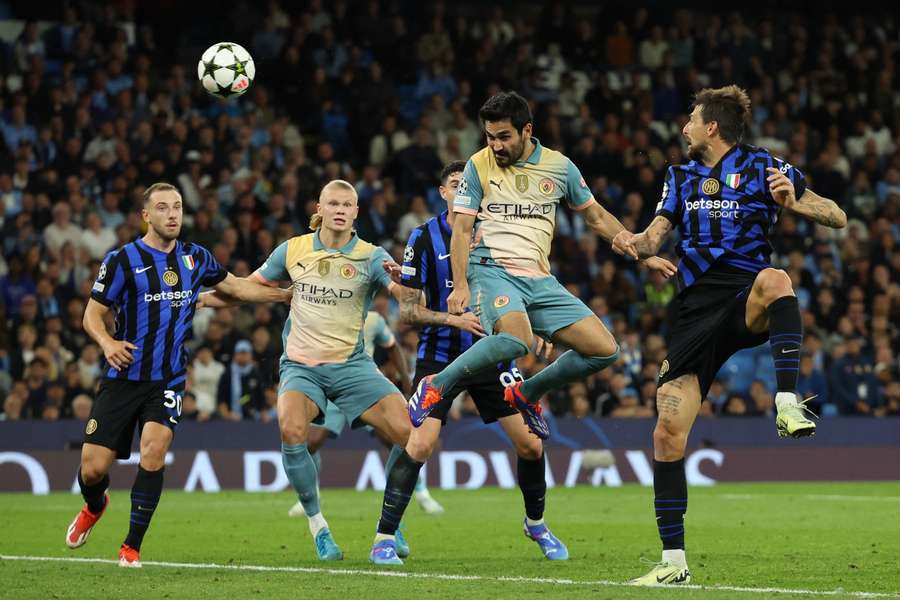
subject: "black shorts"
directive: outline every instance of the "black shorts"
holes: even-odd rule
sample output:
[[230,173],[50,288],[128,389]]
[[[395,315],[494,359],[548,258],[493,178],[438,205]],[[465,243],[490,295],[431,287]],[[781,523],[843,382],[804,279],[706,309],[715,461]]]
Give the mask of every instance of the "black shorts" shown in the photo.
[[701,399],[705,398],[713,380],[723,364],[737,351],[765,343],[769,338],[768,332],[753,333],[746,326],[746,303],[757,274],[725,265],[714,265],[693,285],[681,291],[670,307],[670,323],[667,356],[659,370],[659,386],[686,374],[696,374],[700,385]]
[[132,443],[136,424],[142,431],[144,423],[153,422],[164,424],[174,430],[181,414],[184,377],[178,385],[170,386],[163,381],[137,381],[103,378],[86,427],[84,442],[103,446],[116,451],[117,459],[126,459],[130,456]]
[[[518,411],[504,401],[504,388],[524,379],[513,362],[483,371],[458,383],[455,387],[442,395],[442,400],[432,411],[429,416],[440,420],[445,425],[448,413],[454,398],[465,391],[471,395],[484,423],[492,423],[504,417],[518,414]],[[439,372],[446,367],[445,363],[421,360],[416,363],[414,384],[415,389],[422,378]]]

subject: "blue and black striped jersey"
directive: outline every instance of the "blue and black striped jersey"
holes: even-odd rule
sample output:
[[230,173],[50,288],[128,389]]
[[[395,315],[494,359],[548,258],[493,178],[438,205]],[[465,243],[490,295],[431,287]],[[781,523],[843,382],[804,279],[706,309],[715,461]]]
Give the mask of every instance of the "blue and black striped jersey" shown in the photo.
[[[447,219],[448,213],[445,211],[412,231],[405,249],[401,271],[401,281],[404,286],[423,290],[427,309],[438,312],[448,312],[447,300],[453,288],[453,278],[450,262],[450,244],[452,232]],[[438,326],[428,325],[420,331],[417,359],[449,363],[473,344],[473,334],[448,326]]]
[[769,153],[766,149],[745,145],[735,145],[711,168],[692,160],[689,164],[669,167],[656,215],[666,217],[680,233],[678,282],[680,290],[690,286],[717,261],[746,271],[758,272],[770,266],[771,246],[768,239],[781,209],[769,191],[767,167],[779,168],[794,184],[796,197],[800,198],[806,189],[806,179],[798,169]]
[[116,328],[114,339],[131,341],[138,348],[132,351],[134,362],[126,369],[119,371],[109,366],[105,377],[138,381],[157,381],[164,380],[173,386],[183,380],[188,359],[184,344],[192,336],[192,321],[200,288],[216,285],[225,279],[227,272],[205,248],[196,244],[177,242],[174,251],[164,253],[147,245],[141,238],[107,254],[102,264],[91,294],[92,299],[116,310]]

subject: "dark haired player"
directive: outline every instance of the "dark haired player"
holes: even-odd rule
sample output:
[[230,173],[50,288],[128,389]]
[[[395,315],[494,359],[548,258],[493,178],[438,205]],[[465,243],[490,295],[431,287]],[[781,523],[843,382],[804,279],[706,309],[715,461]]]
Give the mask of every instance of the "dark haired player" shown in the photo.
[[846,215],[835,203],[808,190],[803,173],[765,150],[741,143],[751,114],[749,96],[735,85],[703,90],[697,94],[690,119],[683,130],[691,163],[669,167],[656,217],[642,234],[619,233],[613,244],[622,251],[636,250],[641,257],[655,254],[673,227],[680,233],[679,295],[675,298],[668,357],[661,364],[657,397],[658,419],[654,433],[654,482],[656,519],[663,546],[662,561],[644,576],[631,581],[636,585],[685,584],[691,580],[684,553],[684,516],[688,503],[683,451],[702,401],[721,365],[736,351],[770,341],[777,381],[776,424],[779,436],[796,438],[815,434],[815,424],[804,415],[805,407],[796,394],[803,329],[798,305],[788,274],[770,266],[770,235],[782,208],[834,229],[846,226]]
[[[587,225],[609,242],[624,228],[620,222],[596,202],[576,166],[561,153],[544,147],[532,135],[532,113],[526,100],[514,92],[501,92],[489,98],[479,111],[488,147],[473,155],[466,165],[453,204],[454,218],[449,253],[453,289],[446,301],[448,313],[461,316],[471,302],[486,335],[437,373],[422,378],[407,407],[413,427],[420,428],[431,413],[453,399],[449,393],[467,378],[528,354],[535,335],[572,348],[539,374],[505,388],[504,399],[522,413],[530,430],[541,439],[549,437],[549,428],[541,413],[540,399],[546,392],[601,370],[618,359],[618,345],[597,316],[550,274],[549,255],[558,204],[562,199],[581,212]],[[379,534],[388,535],[408,501],[410,476],[388,478]],[[541,520],[533,526],[525,522],[526,534],[544,547],[558,544]],[[423,462],[403,451],[392,473],[418,472]],[[653,257],[647,264],[672,275],[676,270],[669,262]]]
[[[140,462],[131,494],[130,529],[119,551],[120,567],[141,567],[139,553],[144,536],[159,501],[163,485],[164,460],[180,416],[186,374],[187,354],[183,345],[190,337],[195,307],[201,287],[211,287],[248,302],[289,302],[291,293],[230,275],[203,246],[177,240],[182,227],[182,198],[175,186],[158,182],[145,190],[142,217],[149,227],[145,236],[109,253],[102,264],[85,311],[84,328],[101,347],[109,367],[102,380],[86,429],[77,479],[86,503],[67,529],[66,544],[72,549],[82,546],[108,505],[109,470],[114,459],[129,458],[136,424],[139,428]],[[113,337],[107,332],[103,317],[114,307],[116,312],[116,331]]]
[[[446,165],[441,173],[439,191],[449,209],[412,231],[404,253],[403,265],[391,274],[399,285],[401,317],[405,322],[422,327],[417,354],[415,382],[439,371],[471,346],[484,333],[476,316],[470,312],[454,315],[447,312],[447,300],[453,287],[453,274],[449,265],[451,233],[456,216],[451,210],[466,162],[456,161]],[[504,388],[522,379],[514,362],[502,363],[465,380],[446,394],[450,400],[465,390],[471,395],[484,423],[499,422],[509,437],[518,456],[517,474],[525,505],[526,524],[536,529],[543,523],[546,489],[544,452],[541,440],[530,431],[516,410],[504,401]],[[433,410],[423,424],[412,431],[405,453],[416,463],[425,463],[434,451],[443,425],[446,421],[450,403],[446,401]],[[377,564],[400,564],[393,556],[402,540],[391,540],[391,532],[396,530],[403,511],[383,513],[370,559]],[[398,487],[387,486],[385,499],[388,503],[398,494],[408,502],[405,492],[419,475],[419,468],[410,461],[398,461],[388,474],[388,479],[400,483]],[[567,560],[568,549],[545,526],[546,532],[536,540],[549,560]]]

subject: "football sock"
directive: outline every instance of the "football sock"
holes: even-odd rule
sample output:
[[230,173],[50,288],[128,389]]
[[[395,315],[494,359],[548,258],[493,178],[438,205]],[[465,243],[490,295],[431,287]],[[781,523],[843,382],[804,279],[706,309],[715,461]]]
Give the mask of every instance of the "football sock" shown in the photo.
[[318,475],[315,462],[309,453],[306,444],[288,444],[282,443],[282,459],[285,472],[290,482],[297,493],[307,515],[317,515],[320,511],[318,492]]
[[664,550],[684,550],[684,515],[687,509],[687,487],[684,463],[684,458],[677,461],[671,462],[654,461],[654,485],[656,521]]
[[676,549],[674,550],[663,550],[662,555],[662,560],[678,566],[682,568],[687,568],[685,553],[684,549]]
[[109,486],[110,480],[108,474],[104,475],[102,479],[96,483],[92,484],[86,484],[83,479],[80,466],[77,475],[77,480],[83,497],[90,512],[96,514],[100,512],[103,508],[104,502],[104,495]]
[[321,530],[328,527],[327,523],[324,517],[320,511],[308,517],[309,530],[314,538],[319,532]]
[[544,511],[546,490],[545,467],[545,456],[543,452],[538,460],[528,460],[518,456],[517,465],[517,478],[524,500],[526,517],[532,521],[542,521]]
[[394,535],[399,525],[412,494],[421,468],[424,463],[417,462],[408,455],[403,449],[389,473],[388,473],[382,508],[382,512],[377,531],[380,534]]
[[525,380],[521,385],[520,389],[525,398],[531,401],[536,401],[549,391],[559,388],[566,384],[586,377],[601,370],[616,361],[619,355],[618,346],[616,350],[611,356],[602,357],[582,355],[573,350],[566,351],[555,361],[532,377]]
[[774,301],[767,308],[769,323],[769,333],[770,347],[774,362],[778,392],[795,392],[799,375],[800,351],[803,339],[803,327],[797,298],[793,296],[785,296]]
[[396,462],[400,455],[404,452],[404,448],[395,444],[392,447],[388,457],[385,463],[385,473],[389,474]]
[[509,361],[528,354],[529,348],[515,336],[503,332],[483,337],[448,365],[432,379],[432,383],[438,390],[450,390],[463,378],[477,373],[498,363]]
[[424,477],[420,474],[416,481],[414,492],[417,494],[428,493],[428,489]]
[[156,471],[148,471],[139,465],[137,474],[131,492],[131,511],[129,532],[123,543],[139,551],[144,537],[160,498],[162,492],[164,467]]
[[321,472],[321,463],[322,465],[321,452],[317,451],[310,455],[313,461],[318,476]]

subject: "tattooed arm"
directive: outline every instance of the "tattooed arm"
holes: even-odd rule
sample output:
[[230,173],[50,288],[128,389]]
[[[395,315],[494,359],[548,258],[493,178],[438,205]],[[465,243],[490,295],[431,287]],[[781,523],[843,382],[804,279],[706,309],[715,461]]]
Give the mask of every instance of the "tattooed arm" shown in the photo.
[[455,327],[482,337],[484,332],[480,325],[478,318],[472,313],[468,312],[460,315],[455,315],[445,312],[438,312],[427,309],[424,305],[424,297],[422,290],[399,285],[393,285],[391,291],[400,304],[400,315],[403,322],[411,325],[422,326],[430,325]]
[[777,169],[768,167],[767,171],[771,174],[767,177],[772,195],[778,203],[786,209],[810,219],[819,224],[836,229],[845,227],[847,223],[847,218],[845,213],[834,201],[819,195],[807,188],[798,201],[796,198],[793,182]]
[[657,216],[645,230],[632,238],[632,243],[638,255],[642,259],[646,259],[652,257],[658,252],[667,236],[672,229],[672,224],[670,220],[662,216]]
[[820,196],[811,190],[807,189],[801,197],[799,201],[794,202],[791,206],[785,206],[790,210],[795,213],[808,218],[815,222],[828,227],[837,229],[845,227],[847,223],[847,218],[845,213],[833,200]]

